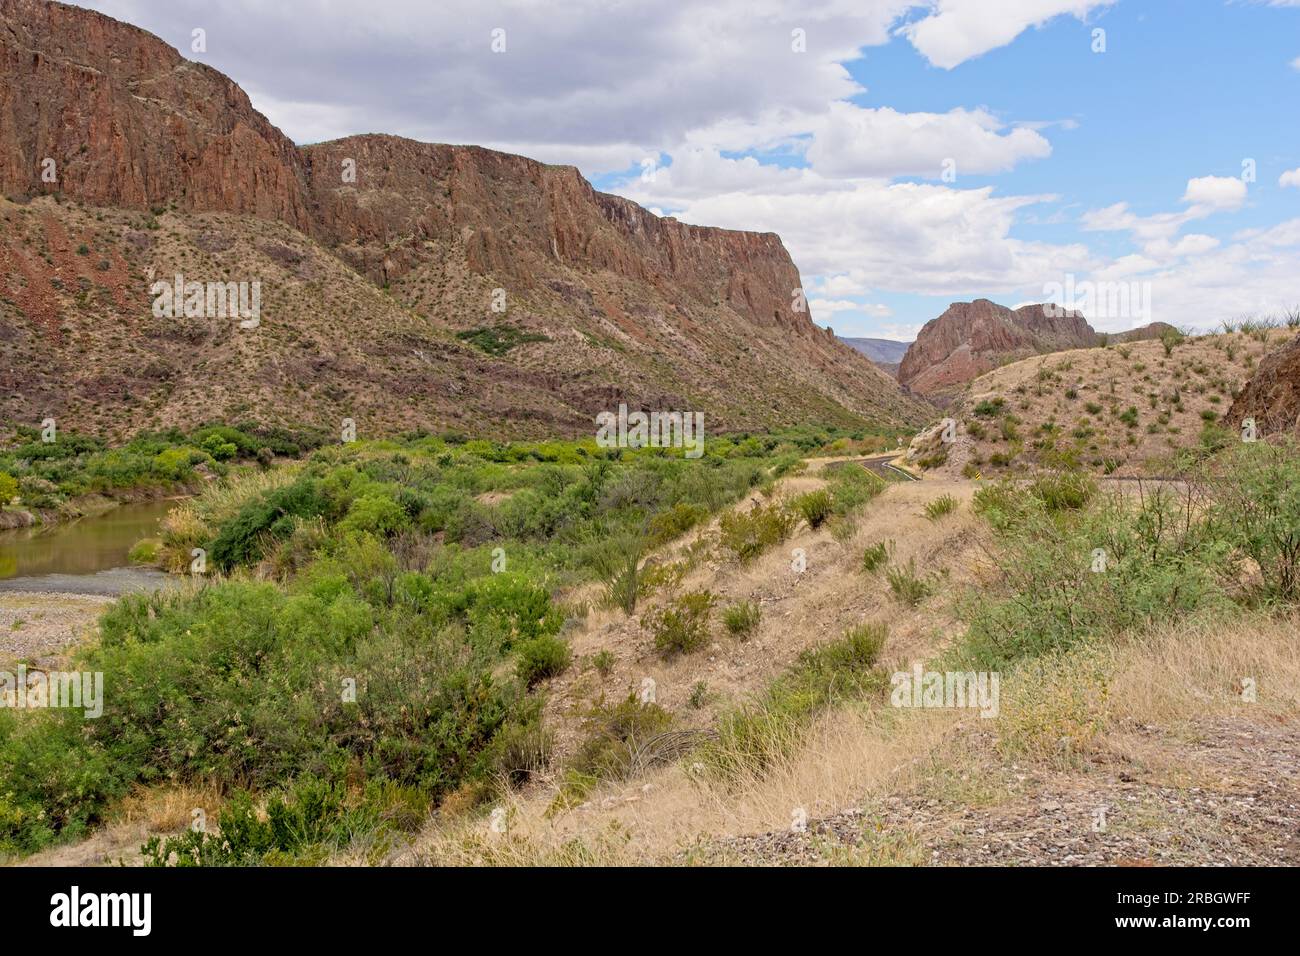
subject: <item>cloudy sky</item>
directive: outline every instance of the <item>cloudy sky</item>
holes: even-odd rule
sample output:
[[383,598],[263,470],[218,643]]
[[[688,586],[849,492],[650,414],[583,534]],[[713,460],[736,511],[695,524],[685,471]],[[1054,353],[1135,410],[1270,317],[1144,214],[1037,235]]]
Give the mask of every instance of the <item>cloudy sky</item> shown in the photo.
[[[262,112],[300,144],[364,132],[388,132],[428,141],[479,144],[579,167],[596,185],[688,222],[778,232],[801,270],[815,320],[843,334],[906,339],[953,301],[983,296],[1012,305],[1056,297],[1058,289],[1120,282],[1150,308],[1089,317],[1098,328],[1123,329],[1151,319],[1199,328],[1300,303],[1300,0],[514,0],[284,0],[96,0],[83,4],[140,26],[239,81]],[[193,30],[205,31],[206,51],[192,51]]]

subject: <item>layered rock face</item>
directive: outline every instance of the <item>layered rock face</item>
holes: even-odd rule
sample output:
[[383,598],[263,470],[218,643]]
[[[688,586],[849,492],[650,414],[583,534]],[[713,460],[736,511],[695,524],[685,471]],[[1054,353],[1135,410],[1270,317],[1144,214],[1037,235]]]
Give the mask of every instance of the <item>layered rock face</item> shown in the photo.
[[314,215],[321,231],[352,266],[379,282],[391,282],[432,258],[433,246],[465,240],[470,270],[504,280],[515,291],[534,290],[556,266],[599,270],[646,285],[681,305],[719,296],[755,324],[779,326],[805,338],[818,333],[806,314],[791,309],[800,277],[777,235],[693,226],[656,216],[631,201],[595,191],[574,167],[551,166],[520,156],[480,148],[429,144],[386,135],[361,135],[305,148],[302,152],[308,174]]
[[1014,310],[985,299],[967,303],[954,303],[941,315],[924,326],[902,360],[899,371],[899,382],[922,395],[940,395],[953,392],[980,375],[1007,361],[1026,357],[1037,352],[1082,347],[1095,343],[1096,334],[1080,314],[1070,312],[1054,317],[1047,316],[1044,305],[1030,305]]
[[1240,429],[1245,419],[1253,417],[1259,437],[1287,434],[1300,437],[1300,336],[1289,343],[1272,351],[1259,364],[1257,371],[1234,401],[1223,419],[1223,424],[1234,431]]
[[[899,382],[915,393],[940,401],[951,398],[967,383],[998,366],[1036,354],[1100,345],[1101,337],[1080,313],[1055,308],[1049,304],[1031,304],[1013,310],[983,298],[970,302],[956,303],[924,326],[902,360],[898,374]],[[1128,341],[1155,338],[1171,327],[1164,323],[1153,324],[1110,336],[1110,341]]]
[[141,208],[171,204],[186,210],[227,211],[279,219],[301,229],[310,225],[297,148],[251,106],[247,96],[233,81],[211,68],[188,61],[151,34],[97,13],[41,0],[0,0],[0,191],[7,195],[58,193],[96,205]]
[[[232,79],[185,59],[155,36],[97,13],[40,0],[0,0],[0,261],[0,327],[13,332],[0,347],[0,419],[23,420],[36,413],[81,415],[88,428],[185,424],[197,417],[334,418],[367,399],[358,388],[367,382],[405,400],[401,412],[374,408],[385,426],[456,427],[501,433],[582,431],[594,413],[624,402],[650,408],[704,410],[715,428],[795,424],[913,424],[927,417],[927,408],[795,306],[801,277],[777,235],[690,226],[595,190],[573,169],[471,146],[432,145],[384,135],[357,136],[299,149],[257,111]],[[161,327],[148,312],[153,275],[182,273],[195,281],[261,281],[264,315],[255,333],[230,337],[219,323],[209,329]],[[180,381],[198,369],[208,391],[180,396]],[[480,391],[487,381],[501,386],[491,400]]]

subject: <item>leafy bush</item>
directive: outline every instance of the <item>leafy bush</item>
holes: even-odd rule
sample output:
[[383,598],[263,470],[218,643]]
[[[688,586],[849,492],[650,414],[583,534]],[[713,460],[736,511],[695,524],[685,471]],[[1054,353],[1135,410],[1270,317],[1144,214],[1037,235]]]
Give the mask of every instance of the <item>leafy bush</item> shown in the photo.
[[15,497],[18,493],[18,481],[6,472],[0,472],[0,508],[2,508],[10,503],[11,499]]
[[551,635],[542,635],[517,644],[515,649],[518,656],[517,675],[526,687],[531,687],[540,681],[558,675],[567,669],[571,662],[571,652],[567,643],[558,637]]
[[287,536],[294,526],[292,518],[313,517],[327,512],[329,506],[316,482],[310,479],[306,479],[276,490],[244,506],[234,520],[226,524],[212,543],[209,556],[216,565],[223,570],[252,563],[261,558],[268,540]]
[[709,638],[708,623],[717,597],[708,590],[687,593],[664,605],[650,611],[642,618],[642,625],[653,634],[655,649],[665,656],[694,651],[707,644]]
[[1210,517],[1217,532],[1240,554],[1250,559],[1258,568],[1263,596],[1287,602],[1300,601],[1300,452],[1292,442],[1268,443],[1243,443],[1223,461],[1217,471],[1209,474],[1209,485],[1215,500]]
[[656,546],[664,544],[683,535],[706,517],[708,513],[705,508],[684,502],[677,502],[670,508],[655,515],[649,522],[649,531],[651,542]]
[[1184,501],[1165,489],[1157,489],[1133,504],[1116,494],[1080,511],[1051,515],[1039,506],[1026,508],[1004,534],[997,560],[1000,584],[982,593],[971,605],[966,643],[971,658],[992,668],[1019,658],[1071,647],[1086,639],[1112,635],[1216,606],[1227,601],[1223,585],[1228,549],[1209,525],[1196,519]]
[[766,505],[755,504],[749,511],[730,511],[721,517],[719,527],[723,547],[730,551],[742,562],[751,561],[768,548],[785,539],[793,529],[796,519],[790,512],[778,503]]

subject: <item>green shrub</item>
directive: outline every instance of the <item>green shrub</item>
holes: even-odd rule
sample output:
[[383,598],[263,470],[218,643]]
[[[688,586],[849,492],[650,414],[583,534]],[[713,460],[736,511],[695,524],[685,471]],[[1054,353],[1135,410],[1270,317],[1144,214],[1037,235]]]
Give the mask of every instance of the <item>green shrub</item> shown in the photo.
[[586,714],[583,724],[584,738],[570,765],[570,770],[593,780],[623,779],[635,770],[644,745],[671,725],[671,715],[657,704],[639,701],[634,694],[630,694],[616,705],[598,704]]
[[916,607],[933,592],[933,583],[916,573],[914,559],[909,559],[905,567],[893,565],[886,569],[886,577],[892,593],[902,603],[910,607]]
[[742,639],[749,637],[757,631],[761,618],[761,610],[756,602],[748,601],[742,601],[729,606],[724,612],[723,621],[726,628],[732,635]]
[[649,522],[649,532],[651,541],[654,546],[659,546],[680,537],[709,515],[707,509],[684,502],[678,502],[668,509],[655,515]]
[[927,503],[924,508],[924,514],[931,521],[936,521],[956,510],[959,501],[950,494],[944,494]]
[[368,533],[386,536],[392,535],[409,525],[410,517],[398,502],[382,493],[377,492],[366,494],[353,500],[346,515],[338,525],[339,531],[345,533],[351,532]]
[[868,573],[874,573],[886,565],[892,555],[894,548],[893,541],[876,542],[866,548],[863,555],[862,566],[863,570]]
[[527,332],[515,326],[504,324],[493,328],[485,327],[456,333],[456,337],[478,348],[489,355],[502,356],[521,344],[535,342],[545,342],[550,340],[543,334]]
[[695,651],[707,644],[709,639],[709,619],[717,597],[708,590],[687,593],[660,607],[651,610],[642,618],[642,625],[653,634],[655,649],[664,656]]
[[11,500],[18,494],[18,481],[6,472],[0,472],[0,509],[9,504]]
[[1215,501],[1210,514],[1212,526],[1238,553],[1250,559],[1258,569],[1262,593],[1267,598],[1290,602],[1300,601],[1300,451],[1292,441],[1273,444],[1261,442],[1241,443],[1207,479]]
[[294,527],[293,518],[309,518],[325,513],[329,506],[315,480],[305,479],[273,491],[245,505],[234,519],[223,526],[209,549],[209,558],[222,570],[253,563],[263,557],[266,542],[287,536]]
[[542,635],[517,644],[515,649],[518,656],[517,673],[519,678],[527,687],[531,687],[540,681],[563,673],[571,664],[571,652],[567,642],[554,635]]
[[613,653],[607,649],[602,649],[593,656],[592,663],[595,668],[602,676],[607,677],[612,671],[615,663],[615,659]]
[[1001,539],[996,557],[999,581],[971,601],[966,645],[970,658],[994,668],[1021,657],[1070,648],[1085,639],[1110,636],[1223,604],[1227,600],[1223,585],[1228,549],[1208,525],[1192,518],[1183,499],[1159,487],[1133,503],[1116,494],[1080,510],[1052,515],[1040,508],[1026,509]]
[[768,548],[785,539],[793,529],[796,519],[789,511],[776,502],[765,506],[756,504],[749,511],[730,511],[721,517],[719,526],[722,545],[743,562],[751,561]]
[[810,528],[817,529],[832,514],[832,499],[830,493],[824,489],[817,489],[796,497],[793,502],[793,507],[808,524]]

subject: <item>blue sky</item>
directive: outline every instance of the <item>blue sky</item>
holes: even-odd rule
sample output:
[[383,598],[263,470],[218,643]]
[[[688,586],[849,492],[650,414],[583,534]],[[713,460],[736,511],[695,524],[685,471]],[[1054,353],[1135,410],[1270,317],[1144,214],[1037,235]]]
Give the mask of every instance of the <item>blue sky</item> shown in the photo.
[[[1154,319],[1196,328],[1300,304],[1300,0],[574,0],[558,5],[526,0],[378,0],[362,6],[317,0],[275,5],[253,0],[95,0],[86,4],[143,27],[239,81],[258,108],[298,143],[364,132],[390,132],[432,142],[474,143],[579,167],[594,184],[691,223],[779,232],[799,268],[814,320],[843,334],[906,338],[953,301],[983,296],[1011,305],[1051,298],[1081,309],[1098,328],[1123,329]],[[1132,299],[1119,309],[1104,297],[1063,300],[1057,289],[1115,290],[1121,283]],[[189,49],[196,26],[207,34],[204,51]],[[1104,30],[1105,52],[1094,52],[1094,30]],[[1243,160],[1254,160],[1254,181],[1243,181]]]
[[[1093,10],[1086,20],[1063,14],[1020,34],[1012,43],[947,69],[934,65],[901,35],[845,64],[851,77],[866,90],[848,99],[861,107],[888,107],[906,113],[946,113],[955,109],[985,109],[1010,126],[1031,125],[1051,143],[1050,156],[1027,159],[1000,173],[958,173],[953,189],[991,188],[999,195],[1041,195],[1053,197],[1024,210],[1008,233],[1012,237],[1053,244],[1083,243],[1103,261],[1141,253],[1142,243],[1129,232],[1084,229],[1081,216],[1123,201],[1139,217],[1180,210],[1189,180],[1200,177],[1244,177],[1243,161],[1253,158],[1255,182],[1246,184],[1246,201],[1194,221],[1194,231],[1228,245],[1245,230],[1263,230],[1300,216],[1300,189],[1279,186],[1279,177],[1300,163],[1300,8],[1215,0],[1160,0],[1156,2],[1120,2]],[[889,316],[847,309],[816,318],[843,334],[905,337],[957,298],[1038,299],[1034,286],[971,287],[945,295],[922,294],[902,287],[874,286],[867,295],[835,297],[843,301],[884,305]],[[1200,308],[1194,296],[1162,296],[1155,287],[1150,318],[1203,327],[1235,316],[1217,297]],[[1240,314],[1300,303],[1300,258],[1296,258],[1293,283],[1243,290]],[[788,151],[776,156],[741,152],[775,165],[807,168],[804,157]],[[596,177],[600,187],[629,192],[626,172]],[[941,171],[929,176],[895,176],[894,182],[934,183]],[[1105,30],[1105,52],[1094,52],[1094,28]],[[1122,315],[1115,328],[1141,323]],[[679,212],[671,203],[660,207],[667,213]]]

